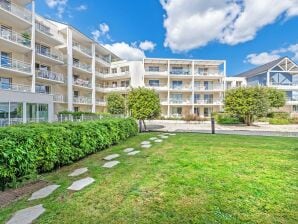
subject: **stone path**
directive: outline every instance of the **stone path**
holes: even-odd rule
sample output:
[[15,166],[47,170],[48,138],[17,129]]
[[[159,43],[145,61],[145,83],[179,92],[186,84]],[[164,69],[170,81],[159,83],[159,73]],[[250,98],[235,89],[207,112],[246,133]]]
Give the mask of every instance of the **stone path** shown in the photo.
[[150,141],[144,141],[140,143],[142,144],[140,145],[146,145],[150,144]]
[[153,145],[149,144],[144,144],[146,145],[141,145],[141,147],[147,149],[151,147]]
[[127,148],[123,150],[123,152],[128,153],[134,151],[134,148]]
[[158,139],[153,142],[160,143],[164,141],[162,139]]
[[106,163],[101,167],[107,168],[111,168],[119,164],[121,162],[117,161],[111,161]]
[[139,151],[134,151],[130,152],[126,155],[131,155],[129,156],[134,155],[135,155],[141,152]]
[[69,190],[78,191],[93,183],[96,180],[90,177],[88,177],[80,180],[78,180],[73,182],[71,186],[67,188]]
[[107,156],[103,159],[109,161],[119,157],[121,155],[117,154],[114,154]]
[[169,137],[167,136],[160,136],[161,138],[166,139]]
[[42,204],[40,204],[38,205],[24,209],[17,211],[13,216],[6,224],[30,224],[36,219],[43,213],[45,212],[45,209],[44,209]]
[[67,176],[73,177],[78,176],[82,174],[87,172],[88,170],[88,168],[84,167],[85,168],[80,168],[75,170],[70,174]]
[[44,198],[48,196],[52,193],[59,187],[61,186],[59,185],[51,185],[46,187],[45,187],[33,193],[31,197],[28,199],[29,201],[39,199]]
[[159,139],[156,137],[153,137],[149,138],[149,140],[153,141]]

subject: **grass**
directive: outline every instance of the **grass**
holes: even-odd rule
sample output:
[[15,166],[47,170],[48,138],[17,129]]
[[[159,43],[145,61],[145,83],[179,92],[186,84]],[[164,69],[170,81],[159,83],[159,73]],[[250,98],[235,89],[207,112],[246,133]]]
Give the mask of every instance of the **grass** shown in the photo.
[[[93,155],[72,165],[42,176],[43,179],[62,185],[59,189],[48,198],[30,202],[26,201],[28,197],[0,210],[0,223],[5,222],[15,212],[20,209],[42,203],[47,211],[38,219],[36,223],[110,223],[212,223],[298,223],[298,138],[236,136],[228,135],[180,134],[170,137],[162,143],[156,144],[150,149],[144,149],[139,155],[128,157],[121,151],[127,147],[139,148],[140,142],[156,135],[156,133],[148,133],[131,138],[125,142]],[[73,181],[88,175],[96,179],[94,184],[79,192],[73,193],[65,190]],[[112,153],[121,153],[120,164],[112,169],[102,169],[103,157]],[[70,172],[77,168],[85,166],[89,168],[89,173],[76,178],[66,177]]]

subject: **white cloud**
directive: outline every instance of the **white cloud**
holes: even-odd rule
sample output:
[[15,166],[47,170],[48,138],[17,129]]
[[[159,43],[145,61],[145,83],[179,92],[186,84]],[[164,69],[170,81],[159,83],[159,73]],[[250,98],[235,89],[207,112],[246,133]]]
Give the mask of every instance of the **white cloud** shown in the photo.
[[93,37],[93,38],[95,41],[99,41],[99,38],[104,36],[108,39],[110,39],[108,32],[110,31],[110,30],[109,26],[105,23],[101,23],[100,25],[99,23],[98,29],[93,30],[91,33]]
[[247,55],[245,62],[247,62],[254,65],[261,65],[277,59],[283,56],[288,56],[292,58],[293,60],[298,62],[298,44],[294,44],[285,48],[281,48],[274,50],[270,52],[264,52],[257,54],[256,53]]
[[186,51],[204,46],[211,41],[218,41],[226,44],[233,45],[254,39],[258,31],[267,25],[275,22],[280,17],[287,18],[298,15],[298,0],[220,0],[167,0],[160,0],[166,14],[164,21],[164,25],[166,32],[165,46],[170,48],[174,51]]
[[88,6],[87,8],[87,5],[81,4],[83,5],[80,5],[74,9],[78,11],[83,11],[87,10]]
[[56,12],[57,16],[61,19],[62,18],[65,11],[65,9],[67,5],[68,0],[46,0],[46,4],[49,5],[47,6],[53,9],[55,9],[58,11]]
[[151,41],[145,40],[146,41],[140,42],[139,47],[141,49],[145,51],[153,51],[155,48],[156,44]]
[[118,42],[120,43],[106,44],[104,45],[106,48],[113,52],[121,58],[127,60],[142,60],[144,57],[145,59],[145,54],[143,50],[138,48],[132,44],[128,44],[124,42]]

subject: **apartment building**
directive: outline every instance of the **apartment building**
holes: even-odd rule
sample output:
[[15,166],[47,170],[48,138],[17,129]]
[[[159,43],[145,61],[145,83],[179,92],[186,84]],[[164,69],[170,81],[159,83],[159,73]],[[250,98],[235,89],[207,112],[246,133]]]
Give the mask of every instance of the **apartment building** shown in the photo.
[[246,85],[251,86],[266,86],[276,88],[285,91],[286,97],[286,105],[278,110],[290,113],[294,116],[297,116],[298,112],[298,65],[287,57],[283,57],[255,68],[237,75],[236,77],[231,77],[236,79],[233,81],[244,79],[246,83]]

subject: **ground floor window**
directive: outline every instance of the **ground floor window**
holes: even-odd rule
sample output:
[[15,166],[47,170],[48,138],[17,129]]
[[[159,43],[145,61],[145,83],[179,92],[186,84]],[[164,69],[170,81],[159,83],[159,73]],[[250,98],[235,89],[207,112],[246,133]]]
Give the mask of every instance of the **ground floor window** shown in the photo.
[[293,105],[293,112],[298,112],[298,105]]
[[212,109],[213,108],[204,108],[204,117],[211,117]]
[[23,121],[23,103],[10,102],[6,102],[4,103],[0,103],[0,126],[6,126],[8,125],[22,123]]
[[198,115],[199,117],[200,115],[200,108],[194,108],[194,114]]
[[182,114],[182,107],[173,107],[172,110],[172,115],[177,116],[181,116]]
[[44,122],[48,121],[48,106],[47,104],[43,104],[27,103],[27,111],[26,109],[27,121],[30,122]]

